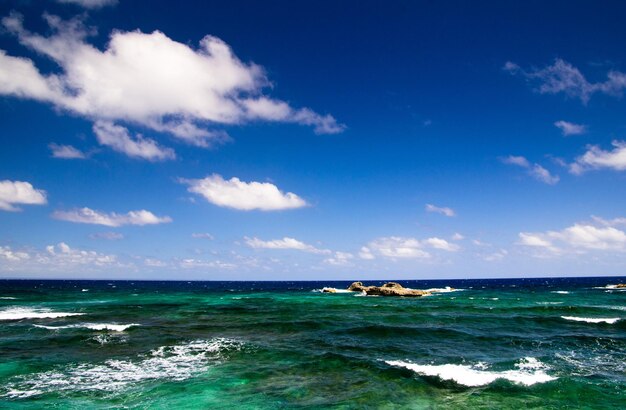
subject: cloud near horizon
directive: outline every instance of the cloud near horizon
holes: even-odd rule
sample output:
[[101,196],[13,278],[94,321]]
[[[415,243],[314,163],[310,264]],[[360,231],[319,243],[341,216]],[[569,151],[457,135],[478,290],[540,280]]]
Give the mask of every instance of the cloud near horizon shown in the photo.
[[21,209],[15,205],[43,205],[47,203],[47,196],[46,191],[39,189],[35,189],[29,182],[21,181],[2,180],[0,183],[0,210],[14,212],[21,211]]
[[[9,55],[0,49],[0,94],[43,102],[113,128],[116,121],[139,125],[154,131],[168,133],[187,143],[201,147],[208,147],[229,140],[223,130],[215,130],[215,126],[260,121],[291,123],[312,126],[316,134],[332,134],[341,132],[346,128],[330,115],[321,115],[308,108],[295,108],[284,101],[268,97],[262,93],[270,84],[262,67],[253,63],[245,63],[238,59],[229,46],[217,37],[206,35],[197,49],[171,39],[161,32],[144,33],[138,30],[128,32],[113,30],[105,50],[101,50],[86,41],[96,30],[84,26],[81,16],[67,21],[45,13],[43,17],[53,32],[47,37],[24,29],[22,16],[14,12],[1,20],[4,28],[16,37],[22,45],[50,59],[60,67],[60,71],[44,75],[31,59]],[[124,149],[124,146],[133,146],[133,139],[117,134],[117,141],[124,140],[122,144],[107,144],[124,153],[134,152],[139,157],[137,149]],[[157,152],[156,142],[138,137],[134,143]],[[161,159],[172,157],[172,152],[160,153]]]
[[545,251],[553,255],[559,255],[567,253],[583,253],[589,251],[617,251],[622,252],[626,251],[626,232],[611,226],[623,222],[624,218],[617,218],[611,221],[607,221],[596,217],[594,219],[600,226],[587,222],[576,223],[573,225],[559,231],[551,231],[535,233],[523,232],[519,232],[519,240],[518,244],[528,247],[532,247]]
[[277,186],[268,182],[245,182],[236,177],[226,180],[220,175],[214,174],[201,179],[180,179],[181,183],[188,185],[188,191],[202,196],[209,202],[215,205],[245,211],[259,210],[264,211],[275,211],[301,208],[308,205],[306,201],[292,192],[283,193]]
[[244,239],[246,244],[253,249],[282,249],[297,250],[317,254],[330,254],[332,251],[325,249],[319,249],[312,245],[307,244],[294,238],[286,237],[279,239],[265,241],[255,237],[250,238],[246,236]]
[[392,236],[378,238],[368,243],[367,246],[363,247],[359,255],[363,259],[374,259],[374,254],[392,259],[427,259],[432,257],[431,253],[426,249],[433,249],[454,252],[458,251],[460,247],[445,240],[440,238],[434,237],[423,240],[409,237],[398,237]]
[[105,213],[85,207],[66,211],[56,211],[51,215],[55,219],[77,223],[101,225],[113,227],[117,227],[125,225],[136,225],[140,226],[151,225],[173,222],[171,218],[167,216],[161,217],[156,216],[151,211],[143,210],[131,211],[125,214],[119,214],[114,212],[110,213]]

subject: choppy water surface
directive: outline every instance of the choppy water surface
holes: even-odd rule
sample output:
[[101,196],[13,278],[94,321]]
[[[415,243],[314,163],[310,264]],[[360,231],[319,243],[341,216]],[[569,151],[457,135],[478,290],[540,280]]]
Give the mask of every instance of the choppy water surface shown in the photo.
[[315,290],[328,286],[346,288],[349,282],[146,282],[0,281],[0,408],[289,408],[294,407],[343,408],[624,408],[626,401],[626,291],[606,285],[626,282],[626,278],[576,279],[478,280],[456,281],[400,281],[404,286],[423,289],[450,286],[462,290],[439,292],[424,298],[363,297],[353,293],[323,294]]

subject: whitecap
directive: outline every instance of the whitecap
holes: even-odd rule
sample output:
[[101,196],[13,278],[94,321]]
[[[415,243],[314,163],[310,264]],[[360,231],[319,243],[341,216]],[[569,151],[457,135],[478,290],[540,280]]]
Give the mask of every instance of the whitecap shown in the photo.
[[558,294],[568,294],[571,292],[567,291],[563,291],[559,290],[560,291],[551,291],[551,293]]
[[213,362],[223,358],[222,352],[242,349],[242,342],[230,339],[219,338],[210,340],[199,340],[184,344],[160,347],[142,356],[137,360],[109,360],[101,364],[94,364],[86,363],[62,367],[52,371],[18,376],[4,383],[5,395],[12,398],[23,398],[51,392],[57,393],[62,392],[93,391],[116,392],[140,382],[155,380],[168,380],[181,381],[192,377],[206,369]]
[[16,307],[5,309],[0,311],[0,320],[16,320],[27,319],[56,318],[72,316],[76,316],[83,315],[83,313],[57,312],[50,311],[49,309],[40,309]]
[[90,290],[88,289],[83,289],[80,291],[84,292],[88,292]]
[[133,323],[129,324],[117,324],[101,323],[103,324],[95,323],[83,323],[81,324],[77,324],[61,326],[56,326],[34,325],[35,327],[42,328],[50,330],[57,330],[79,328],[84,328],[101,331],[102,330],[109,330],[118,332],[122,332],[131,327],[140,326],[142,325]]
[[443,288],[436,288],[424,289],[425,291],[433,293],[447,293],[452,292],[463,291],[466,289],[461,289],[453,288],[449,286],[447,286]]
[[1,300],[15,300],[18,298],[12,297],[0,297]]
[[591,323],[602,323],[613,324],[620,320],[620,318],[587,318],[583,317],[567,316],[562,316],[560,317],[566,320],[582,322]]
[[530,386],[539,383],[543,383],[557,379],[556,377],[548,375],[545,371],[550,368],[533,357],[528,357],[519,361],[515,366],[516,370],[498,371],[492,371],[486,370],[489,366],[481,362],[473,366],[465,365],[448,364],[440,365],[421,365],[403,361],[386,361],[386,363],[392,366],[406,368],[413,371],[418,374],[425,376],[437,377],[442,380],[453,381],[458,384],[470,387],[482,386],[487,385],[499,379],[504,379],[516,384]]

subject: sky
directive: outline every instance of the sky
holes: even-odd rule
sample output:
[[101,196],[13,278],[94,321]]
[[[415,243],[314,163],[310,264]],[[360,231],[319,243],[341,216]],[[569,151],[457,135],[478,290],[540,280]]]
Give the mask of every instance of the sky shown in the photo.
[[179,6],[167,1],[91,0],[1,0],[0,15],[0,278],[210,280],[430,279],[623,275],[626,268],[626,24],[626,4],[616,1],[523,2],[311,1],[289,2],[189,1]]

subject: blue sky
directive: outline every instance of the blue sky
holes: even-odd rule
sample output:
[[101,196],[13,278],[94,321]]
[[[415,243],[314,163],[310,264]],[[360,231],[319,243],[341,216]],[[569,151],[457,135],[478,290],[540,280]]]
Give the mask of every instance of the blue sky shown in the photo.
[[601,8],[591,2],[527,2],[523,4],[452,2],[188,2],[178,8],[161,1],[141,2],[96,0],[30,1],[0,1],[0,139],[0,276],[10,278],[200,279],[204,280],[528,277],[535,276],[620,275],[624,273],[626,250],[626,120],[626,57],[624,48],[626,7],[620,2],[605,2]]

